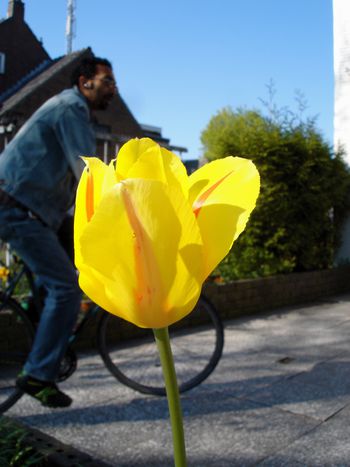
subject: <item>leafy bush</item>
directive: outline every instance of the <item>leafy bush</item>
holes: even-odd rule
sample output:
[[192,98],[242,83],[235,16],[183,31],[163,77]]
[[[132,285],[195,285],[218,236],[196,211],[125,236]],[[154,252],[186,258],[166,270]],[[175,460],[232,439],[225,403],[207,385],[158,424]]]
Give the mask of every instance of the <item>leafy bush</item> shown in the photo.
[[245,157],[252,159],[258,168],[261,178],[261,193],[246,230],[237,241],[228,257],[220,264],[218,271],[226,280],[240,278],[264,276],[297,271],[307,271],[332,267],[335,248],[339,243],[342,222],[349,207],[350,174],[341,154],[334,154],[317,129],[313,120],[302,121],[287,109],[283,109],[268,116],[257,110],[250,110],[225,108],[212,118],[201,137],[205,150],[204,156],[208,161],[230,155]]

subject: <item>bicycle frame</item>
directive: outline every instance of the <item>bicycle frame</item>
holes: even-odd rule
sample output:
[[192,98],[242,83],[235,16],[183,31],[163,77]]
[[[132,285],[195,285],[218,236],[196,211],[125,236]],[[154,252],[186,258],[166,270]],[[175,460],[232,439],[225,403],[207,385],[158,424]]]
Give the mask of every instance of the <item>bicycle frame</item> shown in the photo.
[[99,306],[93,303],[92,302],[90,308],[86,311],[84,312],[80,311],[80,314],[83,314],[82,319],[78,318],[77,323],[73,329],[72,333],[69,339],[69,344],[70,344],[74,343],[85,326],[88,321],[94,316],[96,315],[99,308]]
[[15,259],[16,263],[21,265],[20,266],[19,270],[12,274],[8,267],[9,273],[9,279],[6,280],[7,283],[5,289],[1,291],[2,295],[2,299],[3,301],[1,309],[12,296],[14,292],[17,285],[24,276],[27,279],[30,291],[35,301],[37,299],[36,294],[36,289],[33,276],[31,272],[27,266],[21,261]]

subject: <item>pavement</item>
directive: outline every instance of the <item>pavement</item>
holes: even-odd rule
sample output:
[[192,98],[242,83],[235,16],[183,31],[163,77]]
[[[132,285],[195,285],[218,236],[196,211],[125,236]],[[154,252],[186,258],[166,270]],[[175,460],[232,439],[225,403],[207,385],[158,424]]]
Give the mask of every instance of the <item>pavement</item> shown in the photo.
[[[285,308],[225,322],[225,344],[223,357],[214,373],[202,385],[181,396],[183,411],[188,463],[188,467],[277,466],[350,466],[350,295],[343,295],[306,306]],[[99,356],[94,353],[80,355],[78,371],[60,386],[75,399],[70,409],[49,410],[25,395],[6,415],[52,436],[56,439],[90,455],[95,459],[116,467],[165,467],[173,465],[171,432],[166,399],[139,394],[117,382],[104,367]]]

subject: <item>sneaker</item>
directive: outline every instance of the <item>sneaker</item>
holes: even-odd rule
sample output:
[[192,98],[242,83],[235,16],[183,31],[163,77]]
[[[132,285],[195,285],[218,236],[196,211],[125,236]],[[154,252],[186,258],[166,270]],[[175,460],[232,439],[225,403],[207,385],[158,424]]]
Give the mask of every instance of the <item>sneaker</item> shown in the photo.
[[67,395],[58,389],[57,385],[55,383],[51,382],[42,381],[34,378],[26,374],[21,373],[17,378],[16,382],[16,386],[20,389],[25,393],[38,400],[44,406],[50,407],[52,408],[67,407],[71,405],[72,399]]

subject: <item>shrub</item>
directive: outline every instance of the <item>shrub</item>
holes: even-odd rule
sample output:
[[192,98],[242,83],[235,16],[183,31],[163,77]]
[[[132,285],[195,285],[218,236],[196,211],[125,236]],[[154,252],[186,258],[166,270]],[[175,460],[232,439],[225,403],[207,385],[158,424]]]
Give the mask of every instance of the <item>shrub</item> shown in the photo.
[[264,116],[261,111],[225,108],[210,120],[201,138],[205,150],[204,155],[208,161],[230,155],[252,158],[261,175],[261,192],[256,209],[252,215],[245,232],[237,241],[228,257],[220,264],[218,271],[226,280],[329,268],[333,263],[334,252],[340,240],[341,226],[349,206],[350,173],[340,153],[335,154],[315,126],[315,120],[302,121],[286,109],[276,112],[271,116]]

